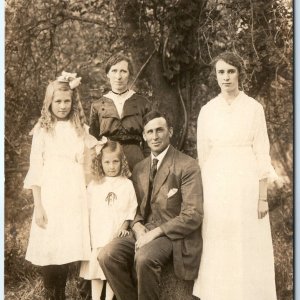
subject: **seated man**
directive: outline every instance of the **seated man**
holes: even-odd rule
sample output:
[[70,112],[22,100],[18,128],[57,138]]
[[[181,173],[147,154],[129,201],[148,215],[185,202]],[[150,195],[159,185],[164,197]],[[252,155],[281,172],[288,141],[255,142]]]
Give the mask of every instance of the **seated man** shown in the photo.
[[98,257],[98,261],[118,300],[158,300],[161,269],[173,258],[174,273],[178,278],[186,280],[193,280],[197,278],[202,247],[201,228],[203,213],[202,185],[200,171],[197,161],[190,157],[176,150],[170,143],[170,139],[173,133],[173,129],[164,115],[156,111],[151,111],[143,118],[144,128],[143,136],[151,150],[151,155],[135,166],[132,177],[136,192],[139,205],[136,216],[132,224],[133,234],[123,238],[116,238],[101,251]]

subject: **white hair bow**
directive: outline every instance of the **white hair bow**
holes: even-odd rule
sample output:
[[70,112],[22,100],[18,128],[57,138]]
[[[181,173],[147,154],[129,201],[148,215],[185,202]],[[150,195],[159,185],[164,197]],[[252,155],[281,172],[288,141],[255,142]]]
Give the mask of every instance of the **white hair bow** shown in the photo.
[[98,141],[95,137],[89,134],[88,135],[85,142],[87,147],[90,149],[94,148],[97,155],[99,155],[104,145],[108,142],[108,138],[104,136]]
[[99,155],[101,151],[104,146],[108,141],[108,139],[104,136],[100,139],[102,140],[97,141],[97,144],[95,146],[95,150],[97,155]]
[[78,87],[81,82],[81,77],[76,78],[77,74],[78,73],[70,73],[63,71],[61,77],[60,75],[57,79],[57,81],[62,82],[68,82],[70,87],[70,89],[74,89],[74,88]]

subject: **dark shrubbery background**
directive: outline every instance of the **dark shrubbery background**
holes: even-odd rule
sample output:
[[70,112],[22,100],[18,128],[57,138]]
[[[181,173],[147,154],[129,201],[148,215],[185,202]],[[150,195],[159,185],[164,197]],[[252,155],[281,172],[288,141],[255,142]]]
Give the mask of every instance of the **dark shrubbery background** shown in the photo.
[[[78,73],[82,78],[80,92],[85,111],[88,117],[90,104],[108,88],[104,71],[105,62],[114,52],[122,51],[134,59],[137,78],[134,83],[135,90],[147,96],[154,106],[169,113],[175,127],[174,146],[196,158],[196,122],[201,106],[219,92],[210,75],[210,62],[212,57],[225,50],[234,51],[244,59],[247,75],[243,87],[246,93],[255,98],[264,105],[271,144],[272,161],[281,179],[269,189],[271,223],[274,247],[278,300],[291,300],[293,290],[293,61],[292,0],[286,0],[178,0],[46,0],[6,0],[5,83],[6,92],[5,107],[5,299],[40,299],[42,286],[36,269],[24,259],[28,238],[33,207],[31,192],[23,189],[23,183],[28,167],[31,139],[29,133],[39,116],[47,83],[60,74],[62,70]],[[70,299],[77,299],[77,267],[74,265],[67,291]]]

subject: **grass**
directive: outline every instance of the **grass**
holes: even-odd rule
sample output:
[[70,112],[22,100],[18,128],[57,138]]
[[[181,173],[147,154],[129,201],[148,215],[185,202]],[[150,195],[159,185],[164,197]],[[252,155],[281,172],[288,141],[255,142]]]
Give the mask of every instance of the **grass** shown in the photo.
[[[29,279],[25,277],[21,281],[9,284],[5,287],[5,299],[10,300],[39,300],[43,299],[43,285],[40,276],[36,276]],[[82,299],[80,296],[78,286],[78,280],[76,277],[76,273],[71,273],[67,284],[66,291],[67,299],[72,300]]]
[[[31,191],[26,191],[22,189],[22,185],[24,174],[18,173],[11,176],[6,176],[5,203],[5,299],[12,300],[27,300],[42,299],[42,283],[37,269],[24,259],[28,240],[33,208],[31,195]],[[275,260],[276,282],[278,300],[293,300],[293,211],[292,194],[286,186],[279,189],[273,190],[270,196],[270,212]],[[73,265],[71,269],[66,291],[67,297],[72,300],[81,299],[78,287],[78,265]]]

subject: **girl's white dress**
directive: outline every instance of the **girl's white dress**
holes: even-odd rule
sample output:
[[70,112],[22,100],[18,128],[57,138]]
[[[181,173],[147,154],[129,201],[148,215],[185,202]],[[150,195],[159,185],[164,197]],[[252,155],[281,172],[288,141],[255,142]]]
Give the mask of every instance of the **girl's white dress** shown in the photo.
[[42,266],[56,264],[63,264],[88,259],[90,254],[90,246],[88,222],[88,213],[83,163],[84,159],[84,137],[78,136],[72,124],[68,121],[58,121],[55,126],[53,133],[47,132],[38,125],[34,128],[30,160],[30,167],[24,182],[24,188],[30,188],[35,185],[41,187],[41,200],[48,219],[48,223],[45,230],[36,225],[34,212],[31,228],[29,241],[26,255],[26,259],[30,261],[34,264]]
[[132,182],[128,179],[121,176],[115,177],[104,177],[101,182],[92,181],[88,186],[87,193],[88,197],[90,221],[90,231],[92,251],[90,260],[81,264],[80,276],[86,279],[100,279],[105,280],[105,276],[100,267],[97,258],[99,250],[115,238],[124,221],[129,220],[133,220],[136,214],[137,202],[135,191]]
[[203,300],[276,300],[273,247],[268,213],[263,219],[258,219],[259,179],[277,176],[271,164],[269,153],[269,143],[263,107],[255,100],[240,92],[232,104],[228,105],[225,99],[220,95],[210,101],[201,109],[198,120],[197,139],[198,157],[202,172],[204,194],[203,251],[199,273],[194,285],[193,294]]

